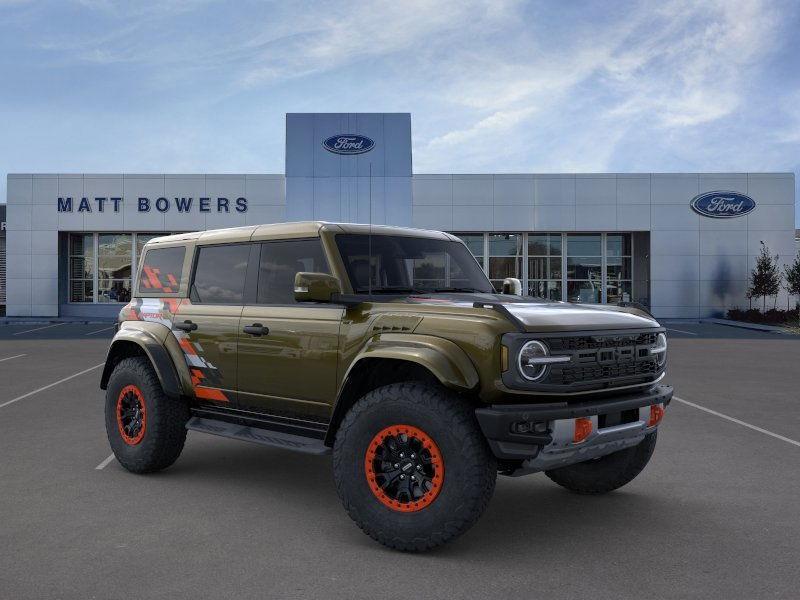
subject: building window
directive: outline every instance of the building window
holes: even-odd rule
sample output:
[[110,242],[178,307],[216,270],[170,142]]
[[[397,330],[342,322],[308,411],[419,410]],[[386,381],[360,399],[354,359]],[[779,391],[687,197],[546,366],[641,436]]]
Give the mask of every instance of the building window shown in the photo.
[[94,247],[94,234],[69,234],[69,301],[79,303],[94,302],[94,276],[95,272]]
[[68,235],[68,290],[67,295],[69,303],[125,303],[131,300],[131,284],[145,243],[151,239],[170,234],[166,233],[151,234],[125,233],[73,233]]
[[561,233],[551,233],[537,234],[532,233],[528,236],[528,295],[547,299],[553,301],[560,301],[562,297],[562,268],[563,264],[562,237]]
[[133,238],[131,234],[109,234],[98,234],[98,270],[97,301],[101,303],[118,302],[129,302],[131,298],[131,282],[133,258],[132,251],[133,247],[132,242]]
[[602,234],[568,234],[567,239],[567,300],[571,302],[598,303],[602,302],[602,265],[603,261],[602,242]]
[[606,240],[606,302],[614,304],[621,302],[629,302],[632,297],[632,235],[627,233],[618,234],[614,233],[607,233]]
[[502,290],[503,279],[510,277],[522,279],[523,251],[523,234],[512,233],[510,234],[489,234],[489,240],[488,275],[494,287],[498,292]]

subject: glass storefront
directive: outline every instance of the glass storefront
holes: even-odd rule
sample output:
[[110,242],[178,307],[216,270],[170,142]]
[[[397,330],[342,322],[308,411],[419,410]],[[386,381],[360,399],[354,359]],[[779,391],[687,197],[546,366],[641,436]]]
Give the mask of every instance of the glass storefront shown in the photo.
[[170,234],[166,233],[153,234],[125,233],[69,233],[68,245],[69,251],[68,264],[68,302],[73,303],[126,303],[131,299],[133,275],[136,271],[137,260],[146,242],[153,238]]
[[483,233],[455,234],[466,242],[497,290],[501,289],[503,279],[509,277],[520,278],[528,295],[558,301],[589,303],[619,303],[633,300],[633,237],[631,233],[583,233],[534,232],[530,233]]

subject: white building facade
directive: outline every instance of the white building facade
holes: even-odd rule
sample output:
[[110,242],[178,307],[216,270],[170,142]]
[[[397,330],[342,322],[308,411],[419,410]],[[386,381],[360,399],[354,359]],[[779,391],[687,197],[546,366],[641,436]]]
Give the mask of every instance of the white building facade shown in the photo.
[[729,307],[746,307],[748,277],[763,242],[783,265],[795,259],[795,182],[793,173],[414,174],[412,169],[411,119],[408,113],[286,115],[286,174],[10,174],[7,187],[6,314],[18,317],[113,317],[129,298],[137,257],[147,239],[165,233],[309,219],[411,226],[453,232],[463,238],[494,282],[518,276],[527,294],[572,302],[640,302],[661,318],[698,318],[723,315]]

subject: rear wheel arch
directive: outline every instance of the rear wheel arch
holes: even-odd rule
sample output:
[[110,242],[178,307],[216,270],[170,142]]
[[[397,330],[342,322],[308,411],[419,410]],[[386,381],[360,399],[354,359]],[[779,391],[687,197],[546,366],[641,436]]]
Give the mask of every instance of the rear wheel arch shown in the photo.
[[172,398],[179,398],[184,395],[183,389],[172,359],[166,349],[154,339],[150,339],[146,334],[140,333],[134,338],[128,337],[114,340],[108,352],[101,380],[101,389],[107,389],[108,383],[115,368],[121,361],[127,358],[141,357],[147,359],[155,371],[165,395]]

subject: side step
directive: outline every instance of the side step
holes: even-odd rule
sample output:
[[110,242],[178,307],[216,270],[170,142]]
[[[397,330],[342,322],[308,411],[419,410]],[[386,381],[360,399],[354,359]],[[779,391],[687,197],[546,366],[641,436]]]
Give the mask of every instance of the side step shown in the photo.
[[194,430],[239,440],[252,442],[316,455],[329,454],[332,450],[323,444],[323,440],[310,438],[274,430],[259,428],[213,419],[194,416],[186,424],[187,429]]

